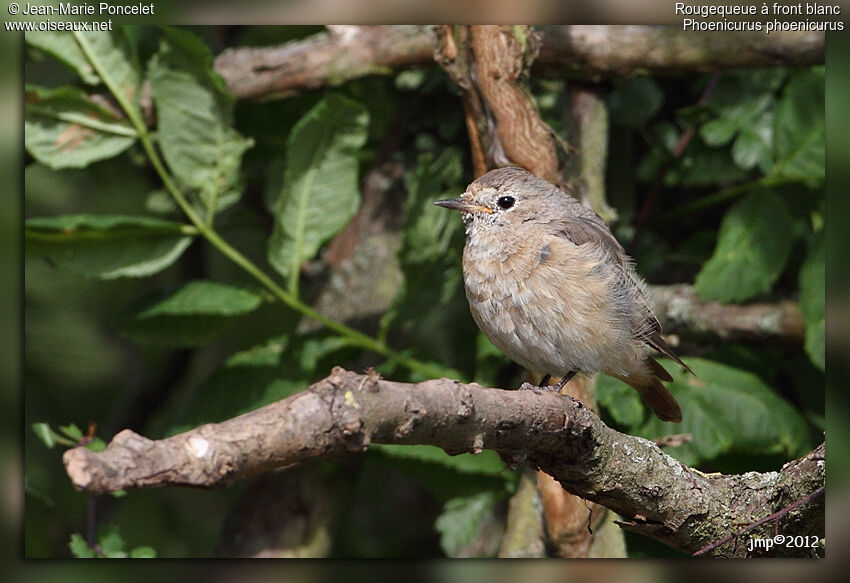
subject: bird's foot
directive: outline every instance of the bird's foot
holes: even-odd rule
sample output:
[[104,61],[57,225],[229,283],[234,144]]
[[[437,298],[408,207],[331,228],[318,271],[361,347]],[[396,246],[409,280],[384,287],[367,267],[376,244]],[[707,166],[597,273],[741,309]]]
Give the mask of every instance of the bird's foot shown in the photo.
[[567,372],[556,386],[558,393],[577,373],[576,369],[571,371]]
[[563,387],[577,374],[577,371],[571,371],[566,373],[558,383],[554,385],[550,385],[549,382],[551,378],[551,375],[547,374],[542,378],[539,385],[534,385],[528,382],[524,382],[519,388],[518,390],[539,390],[556,392],[560,392]]

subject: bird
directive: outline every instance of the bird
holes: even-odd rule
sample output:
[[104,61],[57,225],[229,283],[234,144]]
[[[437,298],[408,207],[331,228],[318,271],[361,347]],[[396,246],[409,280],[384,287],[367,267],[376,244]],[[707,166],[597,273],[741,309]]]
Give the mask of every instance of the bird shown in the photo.
[[600,216],[555,185],[519,167],[505,167],[489,171],[471,183],[459,198],[435,201],[438,206],[461,212],[466,232],[462,263],[465,292],[473,318],[481,330],[504,355],[526,368],[545,376],[542,385],[553,375],[562,376],[558,390],[577,373],[592,374],[601,372],[625,382],[637,391],[646,405],[663,421],[682,422],[681,406],[662,382],[674,380],[652,356],[652,348],[694,374],[663,339],[661,325],[652,308],[646,284],[635,271],[633,262]]

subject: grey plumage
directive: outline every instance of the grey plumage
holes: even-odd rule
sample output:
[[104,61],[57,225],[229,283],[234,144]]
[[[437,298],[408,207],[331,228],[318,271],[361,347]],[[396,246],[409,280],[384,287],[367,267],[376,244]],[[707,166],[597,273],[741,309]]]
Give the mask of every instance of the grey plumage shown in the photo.
[[631,261],[602,218],[554,185],[519,168],[504,168],[490,171],[472,183],[460,198],[435,204],[462,211],[467,234],[463,260],[465,289],[473,317],[481,329],[502,352],[523,366],[541,374],[563,375],[571,371],[610,374],[633,386],[661,420],[681,421],[681,413],[677,402],[661,382],[673,379],[647,352],[650,346],[687,368],[662,338],[660,323],[653,313],[645,284],[635,272]]

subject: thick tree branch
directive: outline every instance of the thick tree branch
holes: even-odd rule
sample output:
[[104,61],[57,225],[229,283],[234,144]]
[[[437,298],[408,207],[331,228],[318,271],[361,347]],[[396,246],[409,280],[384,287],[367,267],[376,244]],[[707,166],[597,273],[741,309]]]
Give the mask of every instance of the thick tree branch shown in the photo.
[[[597,502],[631,519],[624,526],[647,534],[683,551],[691,553],[802,498],[824,485],[823,445],[805,457],[785,465],[782,471],[728,476],[702,474],[673,459],[652,442],[612,430],[577,400],[540,390],[504,391],[443,379],[410,384],[382,380],[376,373],[361,375],[337,367],[330,376],[301,393],[222,423],[205,425],[167,439],[152,441],[127,430],[117,434],[105,451],[96,453],[79,446],[64,453],[65,467],[75,487],[93,495],[121,489],[176,485],[210,488],[223,486],[234,480],[317,457],[334,458],[365,451],[371,443],[426,444],[438,446],[450,453],[496,450],[507,460],[527,461],[553,476],[570,492]],[[823,496],[781,517],[778,527],[783,535],[823,536]],[[746,556],[746,542],[733,540],[711,551],[718,556]],[[773,524],[752,531],[749,536],[766,536],[773,533]],[[800,553],[801,549],[773,549],[778,552]]]
[[[596,77],[617,74],[628,75],[643,71],[652,74],[780,65],[808,65],[824,63],[824,34],[819,32],[761,33],[694,33],[675,27],[643,26],[562,26],[542,26],[542,48],[533,70],[538,74],[572,75],[582,77]],[[331,27],[328,32],[276,47],[227,49],[215,58],[215,68],[237,98],[262,98],[277,95],[287,95],[340,84],[367,75],[433,65],[434,33],[430,26],[353,26]]]
[[663,325],[665,333],[675,333],[696,338],[719,338],[723,340],[744,340],[785,339],[792,342],[802,342],[805,329],[802,316],[796,301],[784,300],[775,303],[727,304],[702,300],[690,285],[672,285],[667,286],[653,286],[651,290],[656,312]]

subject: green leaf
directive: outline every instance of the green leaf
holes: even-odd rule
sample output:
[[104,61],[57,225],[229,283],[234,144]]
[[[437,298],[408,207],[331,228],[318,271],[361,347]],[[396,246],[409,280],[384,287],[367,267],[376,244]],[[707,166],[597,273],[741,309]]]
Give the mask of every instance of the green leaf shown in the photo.
[[[650,414],[647,423],[638,428],[629,427],[630,431],[651,439],[675,433],[690,433],[692,442],[667,450],[670,454],[686,464],[697,465],[717,459],[720,455],[735,454],[752,456],[763,455],[777,455],[789,460],[803,454],[810,446],[806,422],[798,411],[778,395],[755,374],[715,362],[696,358],[689,358],[685,361],[696,372],[694,377],[667,359],[660,361],[675,379],[668,387],[680,404],[683,412],[683,420],[680,426],[662,422]],[[620,383],[620,381],[606,379],[606,383]],[[606,409],[609,404],[600,402]]]
[[120,277],[141,277],[151,275],[166,268],[176,261],[192,241],[192,237],[185,234],[187,229],[179,223],[140,216],[108,215],[67,215],[52,217],[40,217],[27,220],[25,233],[28,252],[45,258],[55,266],[69,269],[90,277],[109,279]]
[[141,546],[135,548],[130,551],[129,556],[131,558],[156,558],[157,556],[156,550],[151,547],[147,546]]
[[101,67],[107,79],[101,79],[109,86],[119,91],[138,112],[138,97],[140,89],[140,74],[136,49],[124,27],[115,27],[111,32],[71,32],[91,65]]
[[206,45],[192,34],[181,30],[167,28],[158,52],[149,63],[148,74],[157,111],[158,123],[157,137],[164,157],[174,175],[184,184],[195,191],[209,217],[237,201],[242,189],[240,170],[242,155],[254,143],[249,139],[245,139],[231,127],[233,101],[219,75],[213,71],[212,55]]
[[209,315],[234,316],[244,314],[252,311],[259,307],[262,302],[261,296],[254,291],[239,286],[206,280],[196,280],[167,291],[162,294],[158,300],[152,302],[135,315],[139,318],[147,318],[159,316]]
[[455,197],[463,191],[461,154],[457,148],[447,147],[436,157],[430,153],[420,154],[417,168],[406,176],[407,195],[401,247],[398,254],[405,280],[393,301],[393,305],[382,321],[382,329],[387,330],[392,324],[406,330],[410,346],[428,355],[426,359],[440,362],[443,366],[465,371],[461,378],[471,378],[475,362],[477,329],[469,313],[469,308],[463,292],[461,257],[464,243],[464,227],[459,214],[433,205],[436,200]]
[[75,442],[79,442],[83,436],[83,432],[74,424],[70,424],[65,426],[60,426],[59,429],[62,433],[70,439],[74,440]]
[[30,426],[36,435],[48,448],[52,449],[57,443],[56,435],[47,423],[34,423]]
[[457,455],[450,455],[440,448],[428,445],[373,444],[370,449],[378,452],[382,455],[398,459],[406,459],[438,464],[464,474],[475,474],[493,477],[497,477],[505,471],[506,466],[496,452],[489,450],[485,450],[478,454],[464,453]]
[[254,291],[238,286],[211,281],[197,280],[173,288],[150,292],[135,302],[129,310],[131,317],[122,328],[123,333],[136,341],[167,346],[190,346],[204,342],[221,333],[234,317],[252,312],[262,304],[262,297]]
[[819,369],[824,370],[825,364],[825,242],[824,229],[820,229],[810,240],[807,256],[800,270],[799,281],[800,297],[799,301],[806,328],[805,335],[805,349],[811,360]]
[[738,167],[749,170],[758,165],[763,172],[767,172],[773,163],[772,142],[773,135],[772,112],[765,112],[760,118],[741,130],[732,148],[732,157]]
[[90,547],[80,533],[72,533],[69,543],[69,549],[76,558],[95,558],[95,551]]
[[100,83],[100,78],[96,73],[75,39],[70,32],[25,32],[25,43],[54,57],[61,63],[76,72],[86,84],[95,85]]
[[264,343],[234,354],[206,381],[195,392],[179,428],[185,428],[209,422],[218,422],[255,409],[291,395],[308,387],[314,376],[327,374],[333,364],[346,361],[345,350],[352,350],[343,339],[333,336],[317,335],[293,337],[284,335],[271,338]]
[[825,94],[823,69],[819,68],[813,71],[793,77],[786,86],[774,114],[774,128],[773,137],[777,162],[767,176],[778,179],[821,180],[825,175]]
[[40,162],[54,169],[85,167],[95,161],[113,157],[128,149],[136,141],[136,134],[130,124],[119,115],[93,102],[81,91],[72,87],[64,87],[53,90],[36,87],[27,87],[25,106],[25,142],[27,150]]
[[472,496],[452,499],[446,503],[442,512],[435,522],[435,528],[440,534],[440,546],[448,557],[466,556],[465,549],[471,545],[478,537],[484,519],[488,514],[493,512],[495,505],[499,498],[495,491],[484,491]]
[[636,428],[646,419],[646,408],[637,392],[626,384],[608,375],[601,374],[596,376],[596,399],[598,404],[608,412],[616,423],[627,428]]
[[609,101],[610,117],[613,124],[636,128],[642,127],[659,111],[664,99],[664,95],[655,80],[650,77],[642,76],[618,82],[615,90],[610,94]]
[[782,199],[770,190],[762,189],[747,195],[727,211],[721,223],[717,245],[712,256],[696,276],[695,289],[705,299],[727,302],[743,301],[770,290],[786,264],[792,245],[791,233],[793,221]]
[[314,107],[294,126],[287,141],[287,152],[283,186],[277,199],[273,201],[275,223],[268,249],[268,261],[288,280],[290,292],[297,292],[300,266],[303,261],[314,256],[322,244],[343,228],[356,213],[359,203],[358,166],[357,154],[367,139],[368,114],[364,108],[355,102],[331,93]]
[[100,549],[108,558],[126,558],[127,554],[124,549],[125,543],[123,538],[115,525],[105,525],[98,528],[97,538]]

